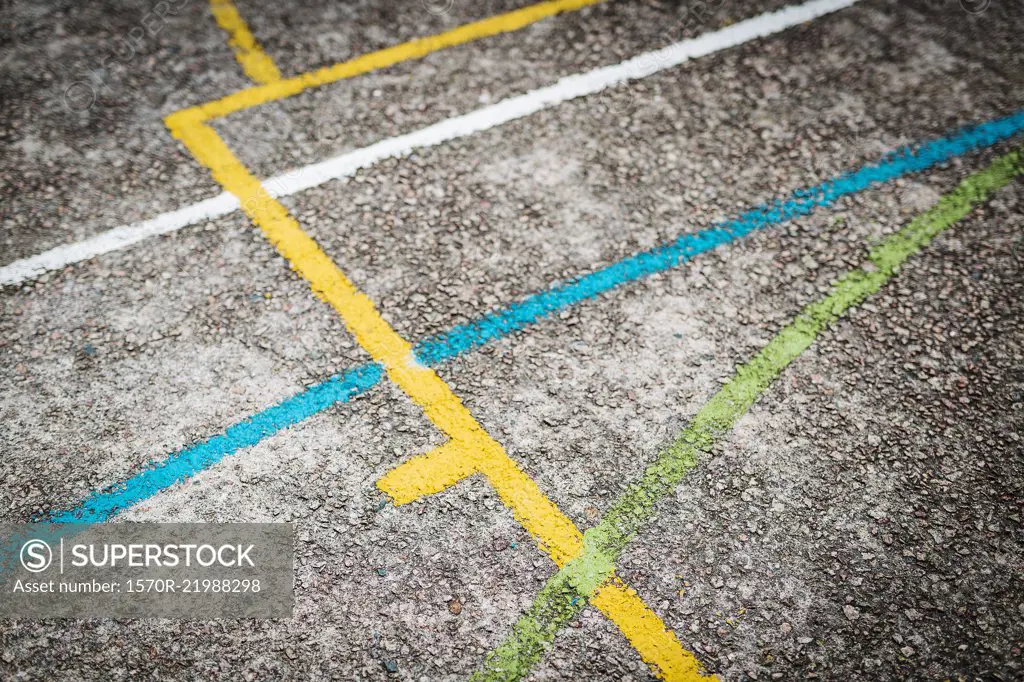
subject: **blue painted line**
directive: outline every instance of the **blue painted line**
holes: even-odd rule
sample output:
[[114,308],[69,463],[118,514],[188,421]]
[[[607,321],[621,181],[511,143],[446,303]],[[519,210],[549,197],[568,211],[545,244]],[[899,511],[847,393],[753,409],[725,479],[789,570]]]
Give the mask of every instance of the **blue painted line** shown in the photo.
[[1011,116],[966,129],[956,135],[927,142],[915,149],[906,147],[889,154],[879,162],[840,176],[815,187],[794,192],[789,198],[753,208],[737,217],[696,233],[682,235],[672,242],[634,255],[569,282],[557,284],[548,290],[527,297],[501,310],[422,341],[416,345],[417,356],[421,363],[433,366],[534,323],[540,319],[629,282],[673,268],[695,256],[741,238],[754,231],[809,214],[817,207],[831,205],[839,198],[859,192],[876,183],[883,183],[913,172],[924,170],[974,149],[989,146],[1020,131],[1024,125],[1024,110]]
[[375,363],[368,363],[331,378],[229,427],[223,433],[173,454],[158,464],[147,468],[120,484],[88,496],[78,508],[50,516],[48,521],[56,523],[88,523],[106,520],[122,509],[133,505],[200,472],[241,449],[255,445],[264,439],[312,416],[337,403],[346,402],[377,384],[383,376],[383,369]]
[[[881,161],[761,206],[699,232],[681,236],[673,242],[637,254],[566,283],[557,283],[546,291],[528,297],[501,310],[418,343],[415,347],[419,361],[435,366],[585,300],[629,282],[678,266],[695,256],[741,238],[751,232],[811,213],[815,208],[830,205],[840,198],[911,173],[922,171],[970,151],[990,146],[1024,130],[1024,110],[1013,115],[967,128],[951,136],[929,141],[915,148],[905,147],[885,156]],[[51,515],[49,521],[67,523],[98,523],[200,472],[241,449],[249,447],[340,402],[346,402],[370,389],[383,378],[383,370],[370,362],[308,388],[290,398],[226,429],[223,433],[172,454],[117,485],[89,495],[77,508]]]

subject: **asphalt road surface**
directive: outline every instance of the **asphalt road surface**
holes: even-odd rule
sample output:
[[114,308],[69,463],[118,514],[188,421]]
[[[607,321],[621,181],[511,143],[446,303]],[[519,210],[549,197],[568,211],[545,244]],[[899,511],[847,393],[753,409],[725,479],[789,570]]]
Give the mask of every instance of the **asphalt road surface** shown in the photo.
[[1024,680],[1024,162],[1024,10],[1013,0],[692,0],[427,0],[319,3],[207,0],[11,2],[3,8],[0,72],[0,521],[289,522],[296,529],[292,619],[0,619],[0,679],[673,680]]

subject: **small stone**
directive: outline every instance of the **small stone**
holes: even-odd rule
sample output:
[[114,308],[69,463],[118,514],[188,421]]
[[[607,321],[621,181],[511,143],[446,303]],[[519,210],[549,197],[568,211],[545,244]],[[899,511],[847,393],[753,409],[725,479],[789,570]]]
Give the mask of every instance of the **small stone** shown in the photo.
[[390,673],[398,673],[398,666],[396,661],[389,659],[384,662],[386,670]]
[[297,658],[297,655],[293,648],[288,647],[285,651],[286,655],[288,658],[293,660]]
[[462,611],[463,607],[461,601],[457,598],[451,600],[448,604],[448,608],[450,612],[454,615],[458,616]]
[[783,622],[780,627],[781,632],[785,634],[787,634],[791,632],[792,628],[792,626],[787,622]]
[[857,620],[860,616],[860,612],[854,607],[850,605],[846,605],[842,608],[845,615],[849,620],[853,621]]
[[915,653],[915,649],[910,646],[905,646],[900,649],[902,654],[906,657],[911,657]]

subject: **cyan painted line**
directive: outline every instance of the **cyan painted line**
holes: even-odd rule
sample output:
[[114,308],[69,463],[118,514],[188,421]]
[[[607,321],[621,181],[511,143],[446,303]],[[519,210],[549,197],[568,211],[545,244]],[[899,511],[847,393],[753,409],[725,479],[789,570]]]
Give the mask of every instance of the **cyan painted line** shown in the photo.
[[837,279],[826,296],[809,304],[750,359],[737,367],[732,377],[704,405],[667,447],[661,449],[642,475],[630,482],[596,525],[584,532],[584,550],[552,576],[500,645],[489,653],[482,668],[470,678],[471,682],[519,682],[546,653],[560,631],[576,617],[599,588],[611,579],[624,551],[657,515],[659,502],[672,495],[684,478],[733,430],[737,422],[778,379],[784,370],[815,343],[821,334],[851,310],[887,285],[901,265],[1024,172],[1024,147],[1004,155],[984,169],[971,174],[932,207],[871,250],[867,260],[872,267],[852,269]]
[[163,490],[183,481],[243,448],[249,447],[340,402],[345,402],[377,385],[383,375],[382,369],[375,363],[368,363],[331,378],[229,427],[222,433],[198,444],[185,448],[135,475],[122,483],[87,497],[79,507],[62,513],[53,514],[48,520],[57,523],[88,523],[106,520],[121,510],[148,498]]
[[531,324],[542,318],[629,282],[673,268],[695,256],[741,238],[754,231],[809,214],[817,207],[831,205],[839,198],[859,192],[876,183],[883,183],[908,174],[926,169],[977,148],[989,146],[1020,131],[1024,125],[1024,110],[1011,116],[966,129],[956,135],[927,142],[916,149],[905,147],[884,157],[880,162],[840,176],[815,187],[794,192],[789,198],[753,208],[737,217],[696,233],[682,235],[672,242],[634,255],[569,282],[557,284],[548,290],[527,297],[501,310],[416,344],[417,357],[423,364],[436,365]]
[[[694,234],[683,235],[669,244],[639,253],[566,283],[558,283],[546,291],[528,297],[501,310],[416,344],[417,359],[433,367],[571,306],[619,286],[674,267],[699,254],[739,239],[754,231],[807,214],[820,206],[829,206],[842,197],[903,176],[929,168],[975,149],[986,147],[1024,131],[1024,109],[1012,115],[961,130],[953,135],[926,142],[915,148],[904,147],[879,161],[811,188],[796,191],[784,200],[776,200]],[[382,379],[383,372],[377,364],[369,362],[307,389],[290,398],[226,429],[223,433],[172,454],[110,489],[90,494],[77,508],[51,515],[47,520],[65,523],[98,523],[200,472],[241,449],[249,447],[340,402],[345,402],[368,390]]]

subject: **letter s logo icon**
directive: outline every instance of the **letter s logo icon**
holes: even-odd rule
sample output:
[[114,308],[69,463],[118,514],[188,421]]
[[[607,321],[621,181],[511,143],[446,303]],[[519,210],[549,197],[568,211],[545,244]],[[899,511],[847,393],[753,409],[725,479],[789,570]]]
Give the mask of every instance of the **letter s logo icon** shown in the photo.
[[42,540],[34,539],[26,542],[21,549],[20,556],[21,562],[24,568],[33,573],[38,573],[47,569],[52,561],[52,553],[48,544]]

